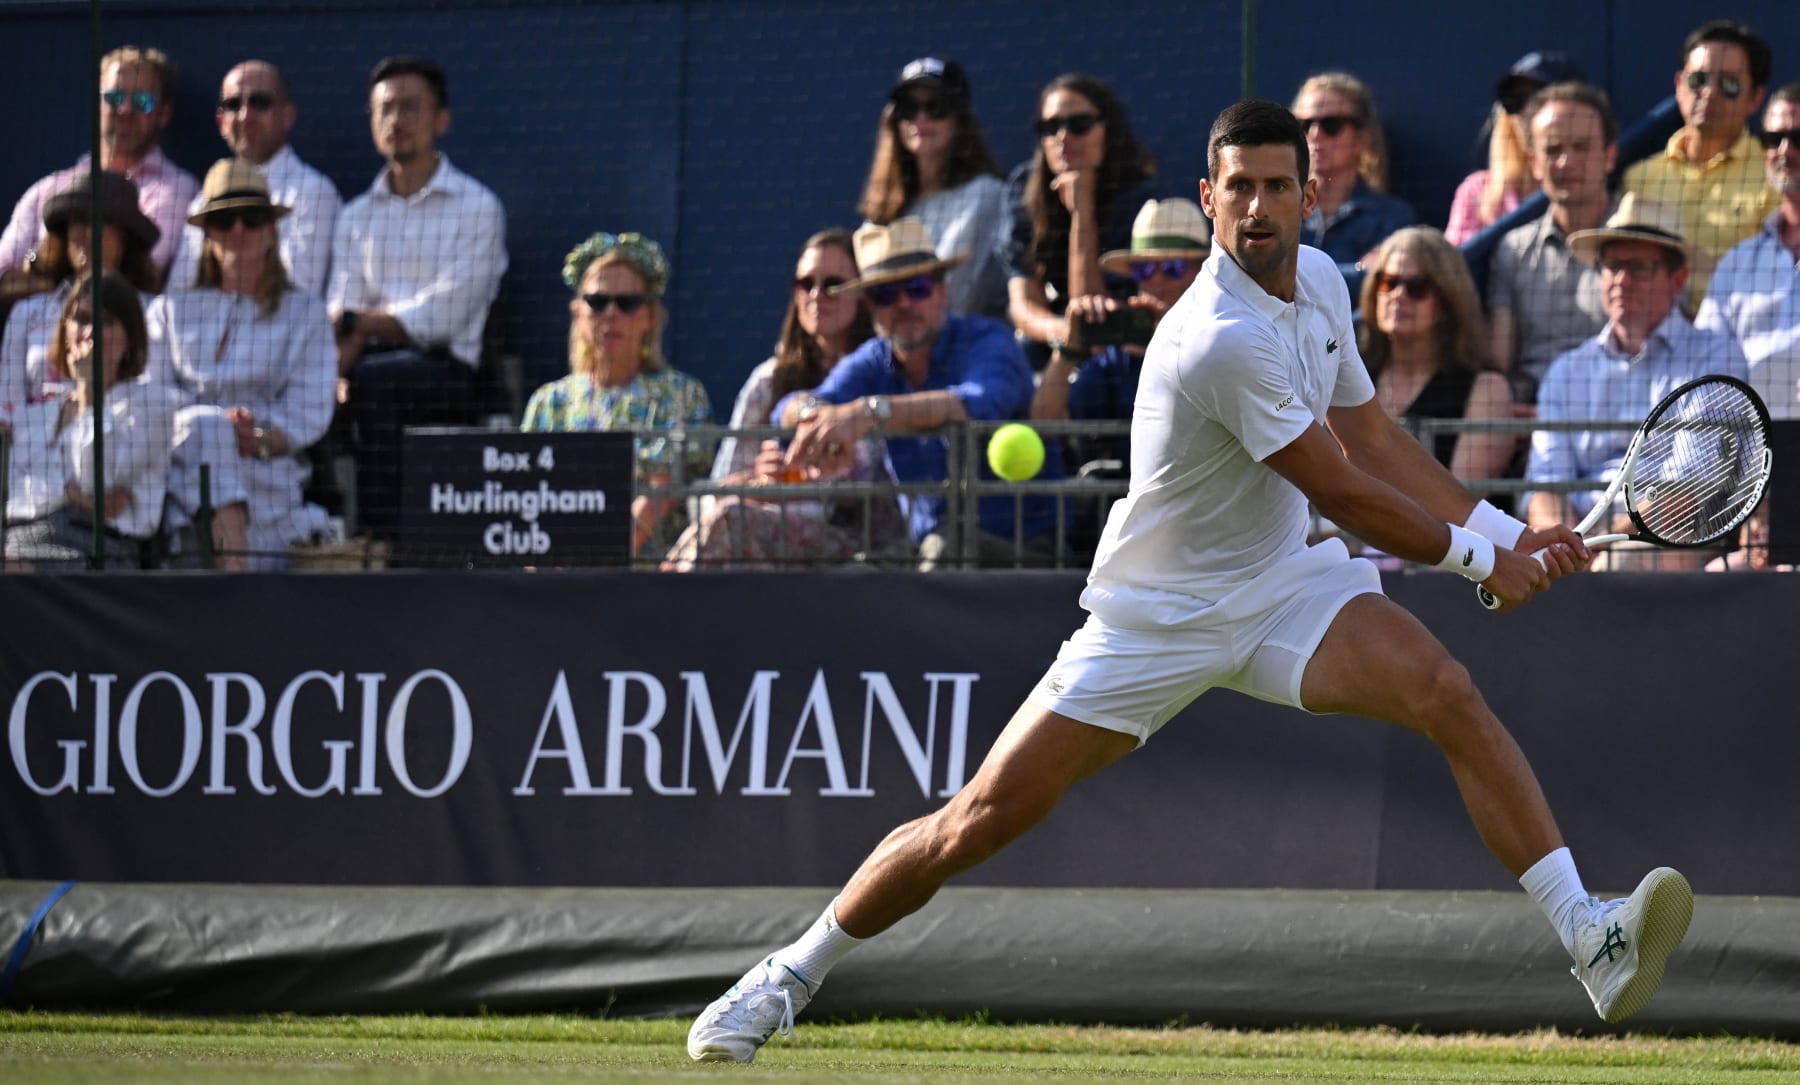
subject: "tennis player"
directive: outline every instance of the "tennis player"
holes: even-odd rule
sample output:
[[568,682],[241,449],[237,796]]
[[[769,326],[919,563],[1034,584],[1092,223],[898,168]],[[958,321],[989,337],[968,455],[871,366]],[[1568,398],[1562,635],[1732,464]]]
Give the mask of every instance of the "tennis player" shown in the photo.
[[1046,817],[1069,786],[1134,750],[1201,693],[1218,686],[1317,713],[1349,713],[1393,722],[1422,733],[1442,749],[1482,840],[1545,910],[1601,1017],[1616,1022],[1648,1002],[1691,916],[1691,892],[1683,876],[1665,867],[1651,873],[1630,897],[1601,903],[1588,895],[1527,760],[1459,664],[1420,622],[1382,594],[1377,570],[1333,539],[1308,547],[1308,505],[1387,554],[1456,571],[1514,606],[1592,560],[1589,550],[1566,526],[1534,531],[1475,498],[1381,410],[1355,343],[1348,293],[1333,261],[1296,240],[1315,199],[1303,130],[1290,112],[1274,102],[1244,101],[1225,110],[1212,127],[1200,203],[1215,225],[1214,247],[1197,280],[1162,321],[1145,358],[1133,421],[1131,489],[1110,513],[1081,602],[1089,614],[1000,736],[973,779],[939,811],[897,828],[874,850],[828,909],[798,941],[764,959],[696,1019],[687,1044],[693,1059],[747,1061],[814,996],[830,967],[856,946],[926,904],[947,879],[984,861]]

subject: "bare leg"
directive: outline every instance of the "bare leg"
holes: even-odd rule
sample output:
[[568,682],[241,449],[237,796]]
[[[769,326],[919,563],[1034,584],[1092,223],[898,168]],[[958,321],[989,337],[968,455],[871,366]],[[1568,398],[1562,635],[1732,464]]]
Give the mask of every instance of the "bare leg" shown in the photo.
[[1477,831],[1491,852],[1517,877],[1564,842],[1533,771],[1515,741],[1481,698],[1467,671],[1415,617],[1382,595],[1357,596],[1338,614],[1308,666],[1302,680],[1302,703],[1312,711],[1346,712],[1399,724],[1429,737],[1445,755]]
[[986,757],[975,777],[940,810],[894,829],[862,864],[837,899],[836,916],[844,931],[857,938],[873,937],[926,904],[947,879],[986,860],[1046,817],[1071,785],[1129,753],[1137,745],[1135,737],[1075,721],[1028,702],[1017,712]]

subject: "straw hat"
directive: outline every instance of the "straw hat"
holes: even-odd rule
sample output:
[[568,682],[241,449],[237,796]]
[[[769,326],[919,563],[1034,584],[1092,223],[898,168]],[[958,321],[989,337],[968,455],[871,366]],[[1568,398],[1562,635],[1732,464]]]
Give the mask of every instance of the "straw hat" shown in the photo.
[[1680,209],[1674,206],[1640,198],[1633,192],[1627,192],[1621,199],[1617,209],[1601,228],[1578,231],[1567,239],[1569,251],[1586,266],[1596,266],[1603,246],[1608,242],[1635,241],[1654,243],[1681,253],[1689,269],[1703,274],[1711,269],[1714,261],[1711,255],[1690,244],[1686,239]]
[[[153,248],[161,234],[160,228],[144,214],[139,205],[139,191],[134,183],[122,173],[103,171],[98,175],[102,222],[114,224],[146,248]],[[45,229],[50,232],[62,232],[71,216],[88,217],[91,205],[91,190],[88,175],[83,175],[72,187],[50,198],[43,206],[42,219]]]
[[272,203],[266,180],[261,169],[249,161],[239,158],[220,159],[208,170],[202,189],[200,207],[185,220],[193,226],[203,226],[208,215],[217,211],[246,207],[270,209],[276,219],[285,217],[292,209]]
[[854,233],[853,242],[860,276],[830,291],[835,295],[860,290],[867,287],[906,279],[954,267],[967,259],[967,253],[959,253],[944,259],[938,256],[929,230],[920,218],[908,216],[896,220],[888,226],[865,224]]
[[1208,253],[1210,234],[1205,216],[1195,203],[1186,199],[1174,198],[1160,201],[1153,199],[1146,202],[1134,220],[1129,249],[1108,251],[1100,259],[1101,268],[1120,274],[1128,273],[1131,261],[1185,258],[1204,259]]

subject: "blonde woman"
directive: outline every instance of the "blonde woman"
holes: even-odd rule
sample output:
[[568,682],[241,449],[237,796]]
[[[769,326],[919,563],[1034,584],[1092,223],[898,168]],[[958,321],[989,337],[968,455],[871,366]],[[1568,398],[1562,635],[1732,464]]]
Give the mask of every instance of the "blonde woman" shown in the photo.
[[1338,263],[1354,298],[1360,287],[1366,258],[1387,235],[1418,220],[1414,209],[1405,201],[1388,194],[1388,147],[1369,87],[1352,74],[1333,71],[1312,76],[1303,83],[1290,108],[1306,132],[1311,177],[1317,184],[1317,203],[1314,213],[1302,223],[1301,242],[1324,251]]
[[1496,84],[1494,101],[1484,130],[1487,135],[1487,167],[1469,174],[1456,190],[1444,236],[1452,244],[1461,246],[1513,210],[1538,187],[1531,175],[1527,142],[1520,112],[1533,93],[1550,83],[1585,80],[1582,70],[1565,55],[1557,52],[1533,52],[1521,58]]
[[[566,257],[562,277],[575,294],[570,303],[569,376],[539,387],[528,402],[521,428],[526,431],[638,431],[636,477],[639,492],[632,504],[634,553],[661,535],[666,543],[681,528],[682,510],[679,501],[643,492],[669,482],[677,453],[674,443],[646,431],[712,423],[712,409],[705,388],[697,379],[668,366],[661,347],[668,314],[662,301],[671,269],[659,244],[636,233],[600,233],[592,235]],[[687,478],[705,478],[712,464],[711,444],[691,441],[687,446]]]

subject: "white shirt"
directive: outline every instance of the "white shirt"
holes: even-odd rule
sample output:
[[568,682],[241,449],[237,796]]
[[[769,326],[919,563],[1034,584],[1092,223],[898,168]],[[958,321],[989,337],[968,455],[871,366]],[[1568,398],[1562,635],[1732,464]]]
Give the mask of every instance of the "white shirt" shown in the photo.
[[67,285],[56,290],[26,297],[16,302],[5,322],[4,333],[0,337],[0,422],[5,421],[27,405],[42,398],[50,386],[47,353],[66,299]]
[[1324,423],[1328,407],[1362,405],[1374,396],[1373,384],[1357,349],[1348,292],[1334,260],[1314,248],[1300,246],[1295,302],[1286,303],[1262,290],[1216,242],[1196,281],[1162,320],[1144,358],[1133,416],[1131,484],[1127,496],[1112,507],[1081,604],[1108,624],[1126,628],[1154,628],[1194,622],[1222,598],[1307,546],[1308,498],[1262,461],[1299,438],[1313,423]]
[[[271,203],[290,208],[290,213],[278,221],[279,252],[290,282],[309,295],[323,296],[327,282],[333,231],[343,202],[335,187],[325,175],[303,162],[287,144],[260,167],[270,190]],[[170,292],[193,290],[204,239],[202,228],[185,224],[180,248],[168,275],[166,287]],[[187,212],[189,216],[198,213],[204,202],[203,196],[196,196]]]
[[1752,386],[1762,395],[1774,420],[1800,418],[1800,287],[1800,267],[1781,240],[1779,210],[1758,232],[1729,250],[1715,271],[1694,323],[1699,328],[1733,335],[1747,358]]
[[[142,538],[154,534],[161,522],[173,441],[176,404],[170,390],[142,377],[117,383],[107,392],[104,410],[105,487],[110,491],[128,488],[132,498],[127,508],[108,523],[122,534]],[[74,481],[84,497],[94,503],[93,451],[94,423],[92,409],[83,409],[58,433],[57,424],[63,401],[60,396],[35,403],[14,414],[7,519],[20,522],[42,518],[67,504],[65,485]]]
[[439,166],[423,189],[406,198],[392,193],[385,168],[368,191],[350,202],[339,216],[332,251],[332,273],[328,307],[332,311],[378,309],[395,318],[420,348],[446,347],[471,369],[479,364],[483,328],[508,262],[505,247],[505,212],[498,198],[486,187],[453,167],[448,156],[440,154]]

